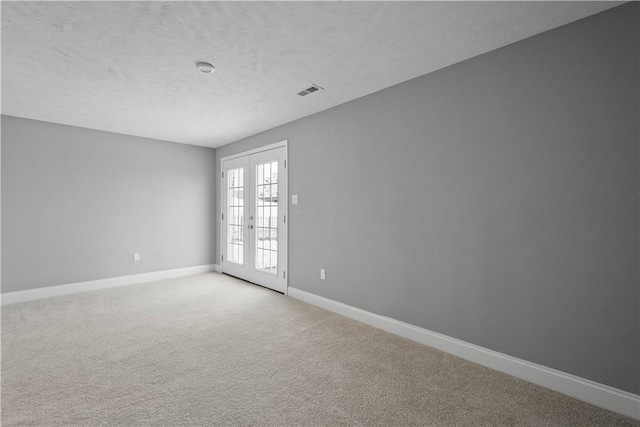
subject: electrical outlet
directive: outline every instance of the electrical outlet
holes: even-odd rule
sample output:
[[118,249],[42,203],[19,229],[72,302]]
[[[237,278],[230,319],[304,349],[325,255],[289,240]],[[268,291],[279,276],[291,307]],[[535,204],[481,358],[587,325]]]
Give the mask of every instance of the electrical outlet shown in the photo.
[[136,262],[140,261],[140,253],[134,253],[133,256],[133,261]]
[[325,274],[325,269],[320,269],[320,276],[321,280],[325,280],[326,275]]
[[291,203],[295,205],[296,204],[298,204],[298,196],[299,195],[295,194],[293,196],[292,194],[292,199]]

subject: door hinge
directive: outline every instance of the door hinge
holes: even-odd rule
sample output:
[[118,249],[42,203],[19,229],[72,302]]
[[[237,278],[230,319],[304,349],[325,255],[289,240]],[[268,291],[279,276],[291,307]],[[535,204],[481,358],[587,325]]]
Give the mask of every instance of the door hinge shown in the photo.
[[225,261],[224,260],[224,255],[221,255],[221,262]]
[[286,158],[285,160],[284,158],[284,166],[286,169],[287,162]]
[[222,216],[221,219],[224,220],[224,213],[222,213],[221,216]]
[[224,172],[222,172],[222,177],[224,180]]
[[283,279],[286,279],[286,271],[283,271]]
[[284,223],[286,223],[286,215],[284,215]]

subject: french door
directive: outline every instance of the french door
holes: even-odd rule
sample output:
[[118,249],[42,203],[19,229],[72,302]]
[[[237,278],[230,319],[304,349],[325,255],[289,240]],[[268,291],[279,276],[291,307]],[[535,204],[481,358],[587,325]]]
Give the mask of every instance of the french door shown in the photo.
[[221,266],[223,272],[272,289],[286,294],[287,232],[286,216],[287,212],[286,145],[234,157],[222,159],[222,255]]

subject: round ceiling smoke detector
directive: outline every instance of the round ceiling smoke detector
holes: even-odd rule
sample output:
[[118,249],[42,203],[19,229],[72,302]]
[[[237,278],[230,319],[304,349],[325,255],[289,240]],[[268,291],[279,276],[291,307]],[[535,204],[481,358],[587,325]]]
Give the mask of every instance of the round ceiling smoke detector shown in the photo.
[[216,70],[212,64],[205,62],[196,62],[196,67],[200,72],[208,74],[212,73]]

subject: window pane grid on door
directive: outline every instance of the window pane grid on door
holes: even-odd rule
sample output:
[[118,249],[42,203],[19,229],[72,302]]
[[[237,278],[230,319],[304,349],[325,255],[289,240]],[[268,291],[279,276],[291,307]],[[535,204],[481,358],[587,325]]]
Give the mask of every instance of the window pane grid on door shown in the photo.
[[273,274],[277,274],[278,262],[277,243],[278,215],[278,161],[256,164],[256,213],[257,217],[256,226],[256,243],[255,268]]
[[229,262],[240,264],[244,263],[243,255],[244,253],[244,192],[243,180],[244,168],[235,168],[227,171],[228,180],[227,217],[228,228],[227,231],[227,257]]

